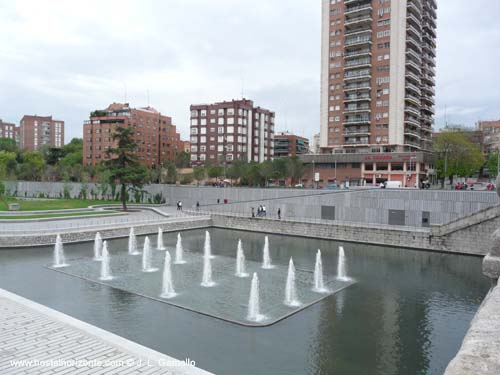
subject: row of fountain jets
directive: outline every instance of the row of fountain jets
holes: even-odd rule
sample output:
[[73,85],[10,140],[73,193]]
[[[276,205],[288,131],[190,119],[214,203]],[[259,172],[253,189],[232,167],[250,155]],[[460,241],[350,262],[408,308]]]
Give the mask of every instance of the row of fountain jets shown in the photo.
[[[97,232],[94,243],[94,261],[101,261],[100,274],[100,280],[108,281],[113,279],[110,266],[110,255],[108,249],[107,241],[103,241],[99,232]],[[258,322],[267,318],[260,313],[259,292],[259,277],[254,271],[251,282],[247,319],[254,322]],[[213,287],[217,284],[213,281],[212,274],[211,259],[216,257],[212,255],[210,233],[206,230],[205,237],[203,259],[203,270],[201,286],[206,287]],[[301,305],[297,295],[295,276],[296,272],[292,256],[289,261],[285,292],[284,304],[291,307],[297,307]],[[164,262],[161,298],[170,299],[177,296],[172,278],[171,266],[172,262],[170,252],[166,251]],[[314,283],[312,290],[317,293],[329,293],[325,285],[323,276],[321,251],[317,250],[314,272]],[[152,252],[149,237],[145,237],[142,254],[142,272],[155,272],[159,269],[152,267],[151,260]],[[242,278],[249,277],[245,265],[245,257],[241,240],[239,240],[237,247],[235,276]],[[66,267],[70,265],[66,261],[61,236],[57,235],[54,251],[54,268]],[[343,281],[351,280],[346,274],[346,262],[344,249],[340,245],[339,250],[337,272],[337,279]],[[265,236],[262,265],[262,269],[274,269],[269,252],[269,238]],[[182,237],[179,232],[177,239],[174,264],[186,264],[183,253]],[[132,227],[129,234],[128,251],[129,255],[139,255],[136,236]],[[157,241],[157,250],[167,250],[164,245],[162,229],[159,227]]]

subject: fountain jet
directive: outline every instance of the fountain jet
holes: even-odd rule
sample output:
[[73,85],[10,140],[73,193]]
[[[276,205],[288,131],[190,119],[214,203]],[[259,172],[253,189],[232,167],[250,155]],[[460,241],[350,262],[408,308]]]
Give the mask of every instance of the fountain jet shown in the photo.
[[130,230],[128,246],[128,251],[129,255],[139,255],[140,253],[137,248],[137,240],[135,234],[133,226]]
[[53,267],[56,268],[66,267],[70,265],[66,263],[65,258],[63,246],[61,236],[58,234],[56,238],[56,241],[54,249],[54,260]]
[[262,268],[265,269],[271,269],[275,267],[271,264],[271,260],[269,252],[269,241],[268,236],[265,236],[265,242],[263,250],[263,261]]
[[292,257],[290,258],[287,278],[285,292],[285,298],[284,303],[288,306],[295,307],[300,306],[301,303],[298,301],[295,282],[295,269]]
[[183,255],[183,251],[182,238],[180,233],[178,233],[176,246],[175,259],[175,264],[183,264],[188,263],[184,260]]
[[97,232],[95,237],[94,246],[94,260],[98,261],[102,260],[102,250],[103,242],[101,236],[99,232]]
[[162,292],[160,296],[162,298],[169,299],[175,297],[177,294],[174,289],[172,278],[171,267],[171,257],[169,251],[166,251],[164,265],[163,273],[163,277]]
[[236,276],[241,278],[248,277],[248,273],[246,273],[245,264],[245,258],[244,251],[243,251],[241,239],[238,242],[237,252],[236,259]]
[[104,281],[108,281],[113,279],[110,268],[110,259],[107,245],[107,241],[104,241],[102,245],[102,254],[101,265],[100,276],[100,280]]
[[265,318],[260,312],[259,289],[259,281],[257,273],[254,273],[252,278],[250,294],[248,308],[247,320],[255,322],[260,322]]
[[205,234],[204,251],[204,256],[206,257],[210,257],[208,258],[213,259],[216,257],[212,255],[211,250],[211,243],[210,234],[207,230]]
[[212,278],[212,274],[211,259],[210,257],[206,252],[203,258],[203,270],[202,281],[201,286],[206,287],[211,287],[215,286],[215,283]]
[[163,242],[163,233],[161,227],[159,227],[158,230],[157,245],[157,249],[160,250],[166,250],[166,249]]
[[339,246],[338,264],[337,269],[337,279],[343,281],[348,281],[352,280],[347,276],[347,270],[345,254],[344,248],[341,246]]
[[149,237],[146,237],[145,240],[143,249],[142,264],[142,271],[150,273],[151,272],[155,272],[159,270],[157,268],[153,268],[151,264],[151,249]]
[[316,256],[316,260],[314,272],[314,286],[312,290],[315,292],[320,293],[327,293],[328,291],[324,284],[322,265],[321,250],[318,249]]

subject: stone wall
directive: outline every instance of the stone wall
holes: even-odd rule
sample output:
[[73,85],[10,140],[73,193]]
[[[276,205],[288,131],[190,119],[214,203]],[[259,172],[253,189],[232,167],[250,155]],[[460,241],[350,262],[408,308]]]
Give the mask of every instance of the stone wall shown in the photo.
[[461,348],[455,358],[451,361],[446,370],[445,375],[496,375],[500,374],[500,282],[490,292],[485,299],[473,320],[470,329],[466,335]]
[[[211,219],[207,217],[201,217],[193,218],[192,217],[182,220],[172,221],[165,223],[157,223],[145,225],[140,225],[134,226],[135,235],[155,234],[160,226],[164,232],[172,232],[210,227],[212,223]],[[130,227],[122,225],[117,225],[116,227],[105,229],[92,229],[69,233],[61,233],[61,237],[64,243],[80,242],[87,241],[93,241],[95,237],[96,232],[99,231],[103,239],[107,239],[125,237],[129,235]],[[51,245],[55,243],[57,233],[54,233],[49,230],[45,233],[41,234],[10,236],[0,236],[0,248],[4,247],[8,248],[34,246]]]

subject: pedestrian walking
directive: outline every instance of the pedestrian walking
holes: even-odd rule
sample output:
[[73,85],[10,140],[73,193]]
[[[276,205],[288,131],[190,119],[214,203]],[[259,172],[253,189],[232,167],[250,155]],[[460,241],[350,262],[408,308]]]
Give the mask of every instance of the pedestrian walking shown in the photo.
[[267,214],[266,207],[264,206],[263,205],[262,210],[263,216],[266,216]]
[[200,205],[199,201],[197,201],[196,206],[196,210],[199,211]]
[[179,201],[179,210],[183,211],[182,210],[182,201]]
[[177,205],[176,203],[177,207],[177,210],[180,210],[180,201],[177,201]]
[[278,208],[277,215],[278,215],[278,219],[281,220],[281,210],[282,209]]
[[255,212],[254,207],[251,207],[251,214],[252,218],[255,218]]

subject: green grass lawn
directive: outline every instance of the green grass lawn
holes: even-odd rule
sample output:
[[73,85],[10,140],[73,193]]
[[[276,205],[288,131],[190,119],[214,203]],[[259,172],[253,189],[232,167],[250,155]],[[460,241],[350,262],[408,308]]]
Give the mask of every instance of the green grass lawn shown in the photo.
[[116,201],[91,200],[75,199],[62,199],[40,200],[18,200],[15,198],[6,198],[5,201],[0,200],[0,211],[8,211],[8,203],[20,203],[20,211],[39,211],[54,210],[71,209],[86,208],[91,205],[114,204],[120,204],[120,202]]
[[0,216],[0,220],[15,220],[36,219],[48,218],[63,217],[74,217],[94,215],[101,215],[108,214],[115,211],[98,211],[94,212],[71,213],[51,214],[30,215],[8,216]]

